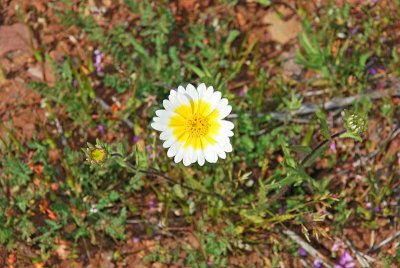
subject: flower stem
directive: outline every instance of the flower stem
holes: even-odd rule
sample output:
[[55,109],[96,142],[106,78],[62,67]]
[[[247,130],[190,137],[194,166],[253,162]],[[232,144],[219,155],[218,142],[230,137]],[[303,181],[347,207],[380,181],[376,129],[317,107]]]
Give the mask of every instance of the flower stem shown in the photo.
[[331,136],[331,139],[326,139],[320,142],[317,146],[313,148],[311,152],[306,155],[300,163],[302,165],[304,165],[307,161],[316,151],[327,143],[331,140],[337,137],[346,132],[346,130],[342,130],[342,131],[336,133]]
[[[221,195],[217,193],[215,193],[199,190],[186,185],[180,182],[178,182],[168,176],[164,174],[160,171],[155,169],[152,169],[152,171],[140,169],[137,169],[134,165],[129,162],[126,161],[127,166],[134,171],[139,173],[143,173],[148,175],[153,176],[159,177],[170,183],[175,185],[179,185],[183,188],[197,193],[209,196],[211,196],[219,198],[226,202],[228,202],[227,201],[224,196]],[[116,153],[110,153],[110,156],[117,156],[123,158],[122,154]]]

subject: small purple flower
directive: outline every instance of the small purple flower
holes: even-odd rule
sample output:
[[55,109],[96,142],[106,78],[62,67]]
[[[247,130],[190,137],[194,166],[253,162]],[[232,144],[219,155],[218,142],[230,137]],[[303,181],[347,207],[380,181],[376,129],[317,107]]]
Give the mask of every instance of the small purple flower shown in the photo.
[[344,243],[339,240],[336,240],[331,249],[331,251],[335,252],[339,251],[339,249],[343,248],[344,245],[342,244]]
[[340,260],[339,259],[339,264],[334,265],[334,268],[354,268],[356,264],[353,258],[346,250],[342,250],[342,254]]
[[78,87],[78,82],[75,78],[72,83],[73,87],[76,88]]
[[100,133],[104,133],[105,131],[105,127],[101,124],[98,125],[98,130]]
[[321,260],[315,259],[313,263],[313,266],[316,268],[321,268],[322,266],[322,262],[320,261]]
[[133,243],[138,244],[140,241],[141,240],[137,237],[133,237],[132,240]]
[[351,255],[345,250],[342,251],[342,257],[341,255],[340,262],[338,262],[342,265],[344,265],[349,262],[353,261],[353,259]]
[[132,140],[135,144],[140,140],[139,136],[135,136],[137,135],[133,136]]
[[145,147],[147,152],[150,152],[151,150],[151,146],[150,145],[146,145],[146,147]]
[[356,34],[357,33],[359,28],[357,27],[355,27],[350,30],[350,31],[352,34]]
[[101,64],[103,56],[102,52],[100,50],[96,49],[94,52],[94,66],[96,69],[96,73],[99,74],[101,73]]
[[303,247],[299,247],[298,252],[299,256],[305,258],[303,257],[307,257],[307,252]]
[[330,147],[331,150],[336,151],[336,143],[335,142],[331,142]]
[[286,206],[285,205],[281,205],[278,209],[278,213],[281,214],[285,213],[286,209]]
[[374,210],[376,212],[380,212],[380,208],[378,207],[374,207],[373,211]]
[[371,209],[372,208],[372,204],[373,203],[370,202],[366,203],[366,207],[367,209]]
[[150,201],[149,202],[149,207],[151,210],[155,209],[155,204],[153,200],[152,200]]
[[372,67],[368,69],[368,74],[370,75],[374,75],[378,73],[376,72],[378,72],[376,68]]

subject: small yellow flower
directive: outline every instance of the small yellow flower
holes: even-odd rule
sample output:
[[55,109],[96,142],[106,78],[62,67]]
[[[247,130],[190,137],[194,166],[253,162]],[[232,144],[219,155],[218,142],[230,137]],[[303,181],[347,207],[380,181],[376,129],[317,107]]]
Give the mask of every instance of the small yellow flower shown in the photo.
[[92,164],[102,164],[107,159],[108,155],[107,150],[101,146],[99,145],[95,145],[95,147],[93,147],[89,145],[89,146],[86,151],[86,161],[90,162]]

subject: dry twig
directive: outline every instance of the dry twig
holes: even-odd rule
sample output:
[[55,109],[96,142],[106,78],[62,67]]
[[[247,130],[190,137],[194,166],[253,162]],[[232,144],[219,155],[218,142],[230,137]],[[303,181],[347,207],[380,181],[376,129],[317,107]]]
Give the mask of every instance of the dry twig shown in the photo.
[[283,233],[296,243],[303,248],[312,256],[316,259],[319,259],[324,266],[330,268],[333,266],[329,263],[329,261],[325,256],[320,253],[305,241],[292,231],[287,229],[286,229],[282,231],[284,232]]

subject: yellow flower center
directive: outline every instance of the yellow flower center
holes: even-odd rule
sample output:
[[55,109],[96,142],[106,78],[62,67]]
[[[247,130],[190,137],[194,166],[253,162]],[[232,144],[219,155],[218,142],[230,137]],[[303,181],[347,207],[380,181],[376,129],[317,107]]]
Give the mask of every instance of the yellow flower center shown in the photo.
[[207,118],[203,116],[198,114],[193,114],[192,117],[187,120],[186,127],[186,131],[191,134],[190,135],[190,136],[194,136],[198,138],[202,136],[203,136],[207,135],[209,128],[209,123]]
[[218,143],[215,139],[219,132],[220,124],[218,120],[219,111],[216,109],[212,111],[211,105],[207,102],[201,100],[197,102],[192,101],[190,104],[185,104],[178,107],[173,111],[178,114],[170,118],[169,126],[172,130],[173,135],[181,144],[182,142],[184,148],[190,147],[196,150],[201,149],[203,150],[209,146]]
[[97,163],[99,163],[105,160],[106,154],[104,150],[99,148],[95,148],[89,152],[89,159]]

